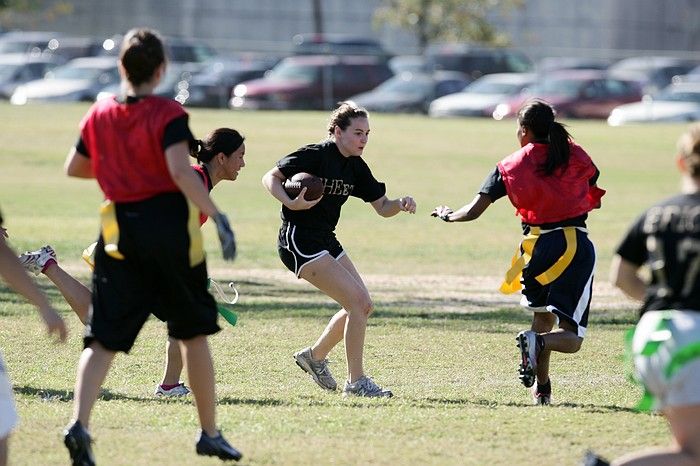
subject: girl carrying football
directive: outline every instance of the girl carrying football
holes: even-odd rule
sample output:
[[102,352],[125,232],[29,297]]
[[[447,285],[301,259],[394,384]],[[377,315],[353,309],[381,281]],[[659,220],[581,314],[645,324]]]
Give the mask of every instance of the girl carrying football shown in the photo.
[[556,121],[553,107],[542,101],[534,100],[526,103],[518,114],[516,135],[521,148],[499,162],[493,172],[489,174],[472,202],[455,211],[444,205],[436,207],[431,214],[447,222],[461,222],[475,220],[497,199],[508,196],[522,222],[524,237],[501,289],[506,294],[522,289],[521,305],[533,312],[532,330],[521,331],[516,338],[521,354],[519,380],[528,388],[536,384],[533,393],[536,404],[549,404],[551,400],[549,365],[551,352],[575,353],[580,349],[586,330],[591,298],[595,252],[587,233],[586,222],[588,212],[600,206],[600,199],[605,192],[595,186],[599,172],[586,152],[574,142],[564,126]]
[[[368,112],[352,102],[343,102],[332,112],[328,126],[328,138],[322,142],[305,146],[281,159],[262,179],[263,184],[273,196],[282,203],[282,225],[279,231],[278,252],[284,265],[299,278],[303,278],[342,306],[330,320],[322,334],[314,344],[294,354],[295,362],[322,388],[332,391],[336,390],[337,384],[330,372],[326,357],[339,342],[344,340],[347,364],[347,377],[343,390],[343,394],[370,397],[390,397],[393,393],[380,387],[364,372],[363,352],[367,320],[373,310],[373,304],[366,286],[354,265],[335,236],[334,230],[339,220],[342,206],[351,195],[371,204],[380,217],[390,217],[402,212],[415,213],[416,204],[411,196],[387,199],[385,185],[375,179],[362,156],[370,131]],[[301,171],[321,177],[325,187],[323,196],[311,202],[304,199],[305,187],[296,198],[290,198],[283,188],[283,182]]]

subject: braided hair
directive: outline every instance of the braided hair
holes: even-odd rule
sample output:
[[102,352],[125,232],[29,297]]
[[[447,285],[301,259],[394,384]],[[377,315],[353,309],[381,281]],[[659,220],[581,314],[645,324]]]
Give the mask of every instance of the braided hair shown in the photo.
[[563,124],[555,121],[555,112],[551,105],[541,100],[534,99],[527,102],[518,112],[518,121],[520,125],[530,130],[533,135],[533,142],[545,143],[549,145],[546,161],[539,167],[540,172],[546,176],[553,175],[558,169],[568,166],[570,154],[570,142],[571,136]]

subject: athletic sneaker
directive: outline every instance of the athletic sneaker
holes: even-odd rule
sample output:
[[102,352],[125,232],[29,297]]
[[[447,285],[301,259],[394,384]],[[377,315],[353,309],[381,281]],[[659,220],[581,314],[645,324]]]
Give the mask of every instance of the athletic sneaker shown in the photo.
[[529,330],[527,331],[522,331],[517,335],[516,340],[521,353],[521,362],[519,368],[519,378],[522,384],[526,387],[532,387],[536,379],[537,360],[536,341],[536,332]]
[[179,384],[169,389],[164,388],[162,385],[158,385],[153,395],[159,396],[172,397],[178,397],[188,395],[190,392],[189,388],[184,385],[181,381]]
[[57,261],[56,253],[50,245],[47,245],[35,251],[27,251],[19,256],[20,263],[29,271],[36,275],[40,275],[47,264],[50,260]]
[[392,397],[393,393],[389,390],[381,389],[370,377],[364,376],[352,383],[346,380],[343,391],[343,395],[346,396],[352,395],[366,397]]
[[537,405],[547,406],[551,404],[551,391],[548,393],[544,393],[539,390],[539,388],[535,388],[532,390],[534,404]]
[[297,365],[311,376],[315,383],[325,390],[333,391],[337,389],[337,384],[328,367],[328,360],[326,359],[319,361],[313,360],[310,347],[294,353],[293,357]]
[[204,431],[200,431],[200,433],[196,443],[196,452],[198,455],[209,456],[215,456],[223,460],[231,460],[238,461],[243,457],[242,453],[237,450],[227,442],[219,431],[217,437],[209,437]]
[[591,451],[587,451],[581,463],[580,462],[581,466],[608,466],[611,464]]
[[64,443],[69,451],[73,466],[95,466],[95,461],[91,447],[92,440],[90,436],[79,421],[75,421],[72,425],[68,426],[64,432]]

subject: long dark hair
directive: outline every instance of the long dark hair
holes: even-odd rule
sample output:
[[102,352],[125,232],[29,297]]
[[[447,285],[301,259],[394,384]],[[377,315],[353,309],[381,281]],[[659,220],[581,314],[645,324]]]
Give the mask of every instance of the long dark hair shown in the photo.
[[518,111],[518,123],[532,132],[534,142],[547,143],[549,147],[546,160],[539,168],[541,172],[546,176],[554,174],[557,169],[568,166],[570,154],[570,142],[571,136],[563,124],[555,121],[555,112],[551,105],[541,100],[530,100]]
[[190,151],[190,155],[195,158],[201,163],[209,163],[215,155],[221,152],[228,157],[242,145],[245,139],[237,130],[229,128],[217,128],[210,133],[202,140],[196,140],[191,144]]
[[137,86],[149,81],[153,76],[157,68],[165,62],[165,55],[163,43],[157,32],[149,29],[140,28],[142,29],[132,29],[126,34],[122,42],[119,59],[126,73],[127,79],[132,85]]

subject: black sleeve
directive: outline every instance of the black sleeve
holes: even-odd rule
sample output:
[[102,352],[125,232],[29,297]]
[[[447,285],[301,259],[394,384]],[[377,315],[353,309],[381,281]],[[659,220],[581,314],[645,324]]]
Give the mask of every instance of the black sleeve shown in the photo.
[[319,175],[321,151],[304,147],[291,154],[286,156],[277,162],[277,166],[287,179],[298,173],[304,172]]
[[507,195],[505,184],[497,167],[486,177],[480,188],[479,193],[488,195],[493,203],[498,199]]
[[646,245],[646,235],[643,230],[643,226],[646,218],[646,213],[637,219],[627,232],[622,241],[616,250],[616,253],[626,260],[636,265],[641,266],[648,260],[648,251]]
[[90,159],[90,155],[84,142],[80,136],[77,142],[76,141],[75,147],[76,151],[81,154]]
[[385,184],[376,180],[371,171],[363,159],[356,157],[356,178],[355,185],[351,194],[353,197],[357,197],[366,202],[372,202],[377,200],[386,194],[386,188]]
[[165,150],[172,145],[184,141],[188,142],[189,147],[191,147],[194,140],[194,137],[190,130],[188,123],[188,115],[183,115],[171,121],[166,127],[164,132],[162,144],[163,150]]

